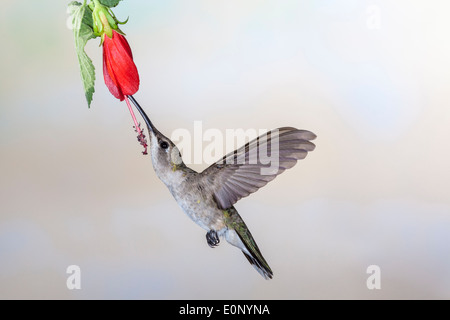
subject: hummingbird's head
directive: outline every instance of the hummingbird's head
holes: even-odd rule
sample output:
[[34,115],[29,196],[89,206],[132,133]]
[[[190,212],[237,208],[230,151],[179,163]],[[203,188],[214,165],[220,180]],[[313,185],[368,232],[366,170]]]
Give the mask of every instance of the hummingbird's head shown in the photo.
[[149,132],[151,156],[154,168],[159,178],[164,181],[175,171],[179,168],[185,166],[182,160],[181,154],[179,150],[172,141],[156,129],[144,111],[136,101],[133,96],[128,96],[136,107],[146,123]]
[[150,147],[153,164],[154,168],[158,175],[163,174],[170,174],[170,172],[176,171],[180,167],[185,166],[182,160],[181,154],[179,150],[173,142],[153,127],[152,129],[149,129],[150,141]]

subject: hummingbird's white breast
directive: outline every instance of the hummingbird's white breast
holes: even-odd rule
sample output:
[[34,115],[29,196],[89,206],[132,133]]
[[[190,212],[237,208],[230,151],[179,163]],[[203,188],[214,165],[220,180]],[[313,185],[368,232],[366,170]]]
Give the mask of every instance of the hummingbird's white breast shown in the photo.
[[187,215],[190,218],[197,224],[204,229],[208,231],[212,229],[220,232],[225,226],[222,210],[219,209],[213,199],[211,193],[208,193],[206,189],[200,185],[200,183],[196,177],[198,173],[194,171],[185,172],[182,170],[175,170],[172,175],[165,177],[168,178],[164,182],[179,205]]

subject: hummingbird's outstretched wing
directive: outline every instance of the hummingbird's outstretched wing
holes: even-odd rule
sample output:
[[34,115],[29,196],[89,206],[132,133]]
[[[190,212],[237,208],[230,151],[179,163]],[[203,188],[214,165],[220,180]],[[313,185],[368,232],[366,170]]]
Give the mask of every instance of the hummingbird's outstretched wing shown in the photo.
[[310,140],[316,139],[316,135],[309,131],[288,127],[284,127],[267,132],[244,146],[228,154],[202,172],[204,182],[213,187],[215,200],[221,209],[228,209],[240,199],[249,195],[265,185],[287,169],[293,167],[297,161],[306,157],[307,153],[314,150],[315,146]]

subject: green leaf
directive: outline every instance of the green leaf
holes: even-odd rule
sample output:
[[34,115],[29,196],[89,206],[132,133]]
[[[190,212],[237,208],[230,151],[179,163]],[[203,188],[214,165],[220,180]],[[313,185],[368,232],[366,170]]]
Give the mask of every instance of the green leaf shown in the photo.
[[87,41],[96,37],[94,34],[92,24],[93,26],[92,14],[89,8],[84,4],[74,1],[70,3],[68,11],[72,13],[72,25],[75,41],[75,45],[79,63],[81,76],[86,98],[88,103],[89,108],[93,98],[93,94],[95,91],[95,68],[91,60],[84,50]]
[[119,4],[120,1],[123,1],[121,0],[99,0],[101,4],[110,8],[115,7]]
[[79,3],[81,2],[75,1],[73,1],[69,3],[68,6],[67,12],[72,16],[73,16],[73,15],[78,8],[84,4]]

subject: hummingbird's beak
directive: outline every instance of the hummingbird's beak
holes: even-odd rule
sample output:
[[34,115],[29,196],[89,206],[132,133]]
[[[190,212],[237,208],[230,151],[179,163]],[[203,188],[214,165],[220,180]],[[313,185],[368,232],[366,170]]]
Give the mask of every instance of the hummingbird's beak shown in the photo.
[[156,134],[156,128],[155,128],[145,112],[141,107],[139,104],[132,95],[128,95],[128,96],[135,106],[143,118],[148,128],[148,130]]

